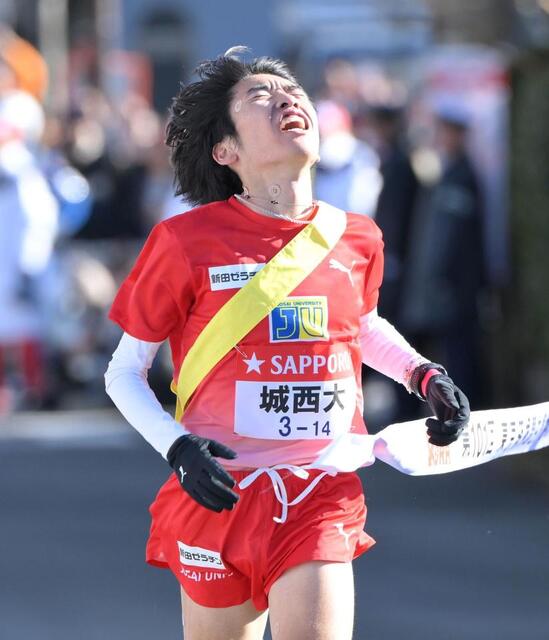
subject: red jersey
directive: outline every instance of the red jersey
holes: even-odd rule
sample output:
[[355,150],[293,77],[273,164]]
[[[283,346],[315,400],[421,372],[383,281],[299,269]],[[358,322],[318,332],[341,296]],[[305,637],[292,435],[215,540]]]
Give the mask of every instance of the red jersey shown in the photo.
[[[234,461],[223,461],[224,467],[251,468],[281,464],[308,464],[335,437],[344,431],[366,431],[362,417],[361,356],[358,338],[360,316],[376,308],[383,270],[382,233],[369,217],[348,213],[346,231],[327,257],[301,284],[218,363],[193,394],[182,420],[186,428],[198,435],[225,443],[239,454]],[[208,322],[234,293],[250,279],[301,229],[301,225],[255,213],[233,197],[226,201],[211,203],[157,224],[114,301],[109,317],[133,337],[150,342],[170,341],[176,381],[183,358]]]

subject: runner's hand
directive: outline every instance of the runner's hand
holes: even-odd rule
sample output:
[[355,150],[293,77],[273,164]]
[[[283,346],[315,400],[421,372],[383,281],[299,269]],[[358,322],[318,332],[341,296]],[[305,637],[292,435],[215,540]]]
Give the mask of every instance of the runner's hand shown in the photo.
[[434,376],[428,381],[425,398],[436,418],[428,418],[426,422],[430,443],[439,446],[446,446],[457,440],[460,434],[465,427],[470,417],[469,401],[465,395],[453,382],[448,376],[440,374]]
[[216,512],[220,512],[224,509],[231,510],[239,498],[238,494],[231,490],[236,484],[234,480],[213,456],[229,459],[234,459],[237,454],[232,450],[219,442],[202,438],[192,434],[188,434],[180,437],[173,443],[167,454],[167,460],[175,472],[183,489],[198,503],[204,507]]

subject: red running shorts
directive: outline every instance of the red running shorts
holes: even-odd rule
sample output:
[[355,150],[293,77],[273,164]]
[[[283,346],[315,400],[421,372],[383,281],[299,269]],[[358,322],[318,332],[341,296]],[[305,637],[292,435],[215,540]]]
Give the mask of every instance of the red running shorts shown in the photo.
[[[376,541],[363,531],[366,518],[366,507],[361,483],[356,473],[341,473],[333,477],[328,475],[298,504],[289,507],[287,520],[283,523],[275,523],[272,517],[281,515],[281,505],[275,496],[271,479],[264,473],[245,489],[234,488],[241,496],[233,510],[216,513],[199,506],[181,487],[174,473],[162,487],[150,508],[152,523],[146,553],[146,561],[152,565],[171,569],[187,595],[201,606],[220,608],[238,605],[250,599],[258,611],[267,609],[269,589],[288,568],[311,561],[349,562],[369,549]],[[312,469],[305,481],[287,470],[280,470],[290,503],[320,472]],[[237,483],[249,475],[249,471],[231,471]]]

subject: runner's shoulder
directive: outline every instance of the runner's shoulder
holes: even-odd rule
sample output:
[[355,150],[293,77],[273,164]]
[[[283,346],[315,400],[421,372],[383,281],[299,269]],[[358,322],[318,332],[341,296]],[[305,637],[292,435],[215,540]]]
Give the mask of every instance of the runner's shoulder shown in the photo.
[[350,212],[346,212],[347,218],[347,228],[346,233],[351,236],[358,236],[368,240],[376,244],[379,243],[383,244],[383,238],[382,231],[372,218],[364,214]]
[[228,206],[226,201],[216,201],[207,204],[198,206],[184,212],[171,217],[157,224],[157,226],[163,225],[169,230],[178,234],[204,228],[219,221],[219,216],[225,212]]
[[171,217],[156,224],[151,231],[151,235],[162,238],[166,243],[180,247],[183,251],[192,253],[194,248],[210,239],[213,234],[218,234],[223,218],[227,216],[227,201],[217,201],[199,206]]

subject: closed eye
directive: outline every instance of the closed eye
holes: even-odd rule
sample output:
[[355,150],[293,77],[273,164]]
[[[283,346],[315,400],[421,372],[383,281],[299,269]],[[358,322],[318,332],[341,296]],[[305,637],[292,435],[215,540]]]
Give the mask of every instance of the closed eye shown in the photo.
[[[251,101],[258,99],[263,99],[273,97],[271,96],[279,90],[275,87],[257,86],[249,89],[248,92]],[[306,95],[302,88],[298,86],[293,85],[291,86],[283,87],[282,90],[289,94],[298,98],[306,98]]]
[[268,99],[272,96],[267,92],[260,92],[262,93],[257,93],[252,96],[251,101],[254,101]]

